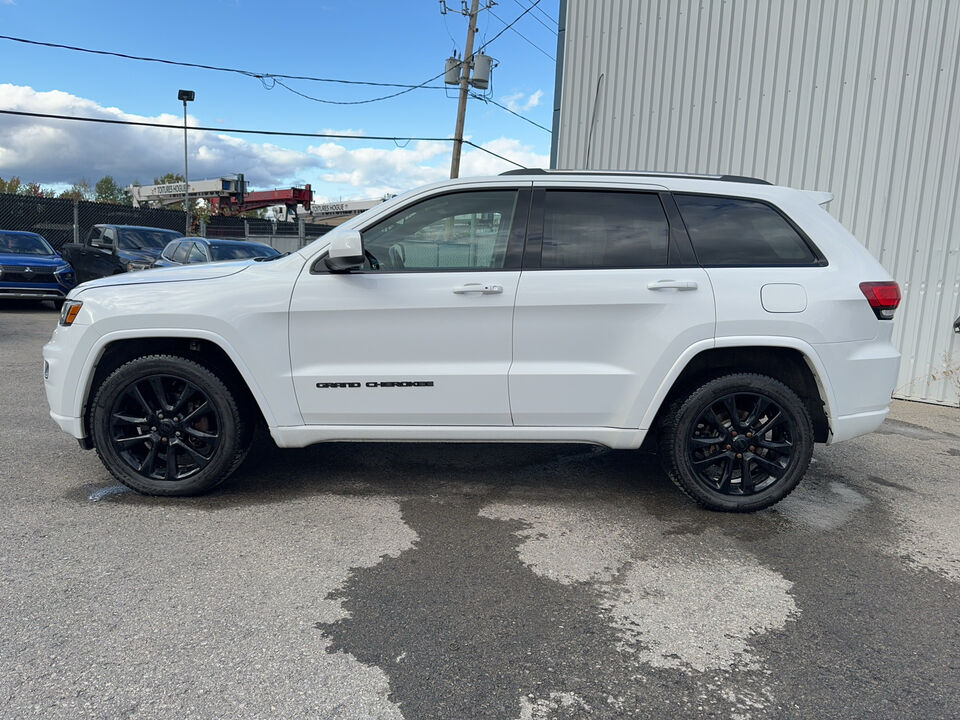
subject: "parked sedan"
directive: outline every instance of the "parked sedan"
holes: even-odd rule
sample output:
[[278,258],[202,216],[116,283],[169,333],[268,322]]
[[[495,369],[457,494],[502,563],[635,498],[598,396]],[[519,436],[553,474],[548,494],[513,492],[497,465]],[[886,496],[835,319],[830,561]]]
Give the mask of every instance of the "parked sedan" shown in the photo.
[[194,237],[185,237],[169,242],[158,259],[153,263],[153,267],[168,267],[189,264],[279,256],[279,252],[268,245],[242,240]]
[[52,247],[41,235],[32,232],[0,230],[0,298],[49,300],[58,308],[62,305],[66,295],[76,283],[75,271]]

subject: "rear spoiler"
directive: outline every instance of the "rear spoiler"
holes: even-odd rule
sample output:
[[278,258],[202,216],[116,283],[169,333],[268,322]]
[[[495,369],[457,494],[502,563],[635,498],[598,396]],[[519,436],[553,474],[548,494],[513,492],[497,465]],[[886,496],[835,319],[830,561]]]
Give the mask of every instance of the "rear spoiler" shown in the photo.
[[821,191],[803,191],[819,205],[824,206],[831,202],[834,198],[833,193]]

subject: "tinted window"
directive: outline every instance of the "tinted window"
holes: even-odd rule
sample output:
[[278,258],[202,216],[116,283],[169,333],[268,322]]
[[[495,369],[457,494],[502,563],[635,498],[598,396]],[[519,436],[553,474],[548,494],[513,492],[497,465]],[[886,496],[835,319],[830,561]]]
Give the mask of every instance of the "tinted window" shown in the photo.
[[162,253],[162,257],[168,260],[173,260],[173,256],[175,251],[180,243],[171,242],[167,245]]
[[119,247],[123,249],[148,249],[161,250],[168,242],[183,235],[175,231],[168,231],[156,229],[140,228],[120,228]]
[[179,263],[185,263],[190,247],[193,244],[189,242],[181,242],[173,254],[173,261]]
[[[436,270],[501,269],[507,266],[507,251],[518,194],[516,190],[494,190],[448,194],[428,199],[406,208],[363,233],[364,250],[376,258],[379,271],[416,270]],[[366,269],[371,269],[369,259]]]
[[627,192],[549,190],[546,195],[541,266],[545,268],[621,268],[663,266],[667,264],[669,228],[660,200],[656,194]]
[[762,202],[722,197],[677,194],[676,199],[699,260],[702,265],[715,266],[797,265],[813,264],[818,260],[804,240],[779,212]]
[[52,255],[55,253],[42,237],[32,234],[4,233],[0,233],[0,252],[5,252],[17,254],[36,255]]
[[241,259],[246,259],[258,257],[272,257],[280,254],[273,248],[260,244],[252,243],[247,245],[228,245],[210,244],[210,250],[213,261],[219,261]]
[[207,261],[204,253],[198,243],[190,243],[191,250],[187,262],[190,263],[202,263]]

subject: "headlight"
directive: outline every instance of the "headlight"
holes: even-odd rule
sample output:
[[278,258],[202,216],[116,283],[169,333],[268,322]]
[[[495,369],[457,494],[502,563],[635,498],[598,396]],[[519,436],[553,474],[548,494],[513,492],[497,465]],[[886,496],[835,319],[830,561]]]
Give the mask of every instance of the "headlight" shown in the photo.
[[67,265],[59,268],[54,271],[54,275],[62,280],[68,280],[72,279],[74,274],[72,266]]
[[72,325],[78,314],[83,304],[82,301],[72,300],[66,300],[61,309],[59,324],[63,326],[67,326]]

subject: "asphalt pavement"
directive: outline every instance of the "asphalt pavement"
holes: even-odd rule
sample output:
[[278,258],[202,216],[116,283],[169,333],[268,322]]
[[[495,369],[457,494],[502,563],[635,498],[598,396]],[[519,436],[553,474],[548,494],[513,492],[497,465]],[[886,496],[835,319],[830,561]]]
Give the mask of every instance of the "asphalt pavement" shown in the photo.
[[263,444],[229,482],[212,495],[191,499],[145,498],[118,486],[91,452],[84,452],[49,419],[42,384],[40,351],[57,319],[52,308],[0,302],[0,718],[439,718],[959,718],[960,699],[960,409],[898,402],[880,432],[832,447],[818,446],[808,475],[790,497],[771,509],[747,516],[699,510],[666,480],[652,455],[572,445],[333,444],[283,451]]

